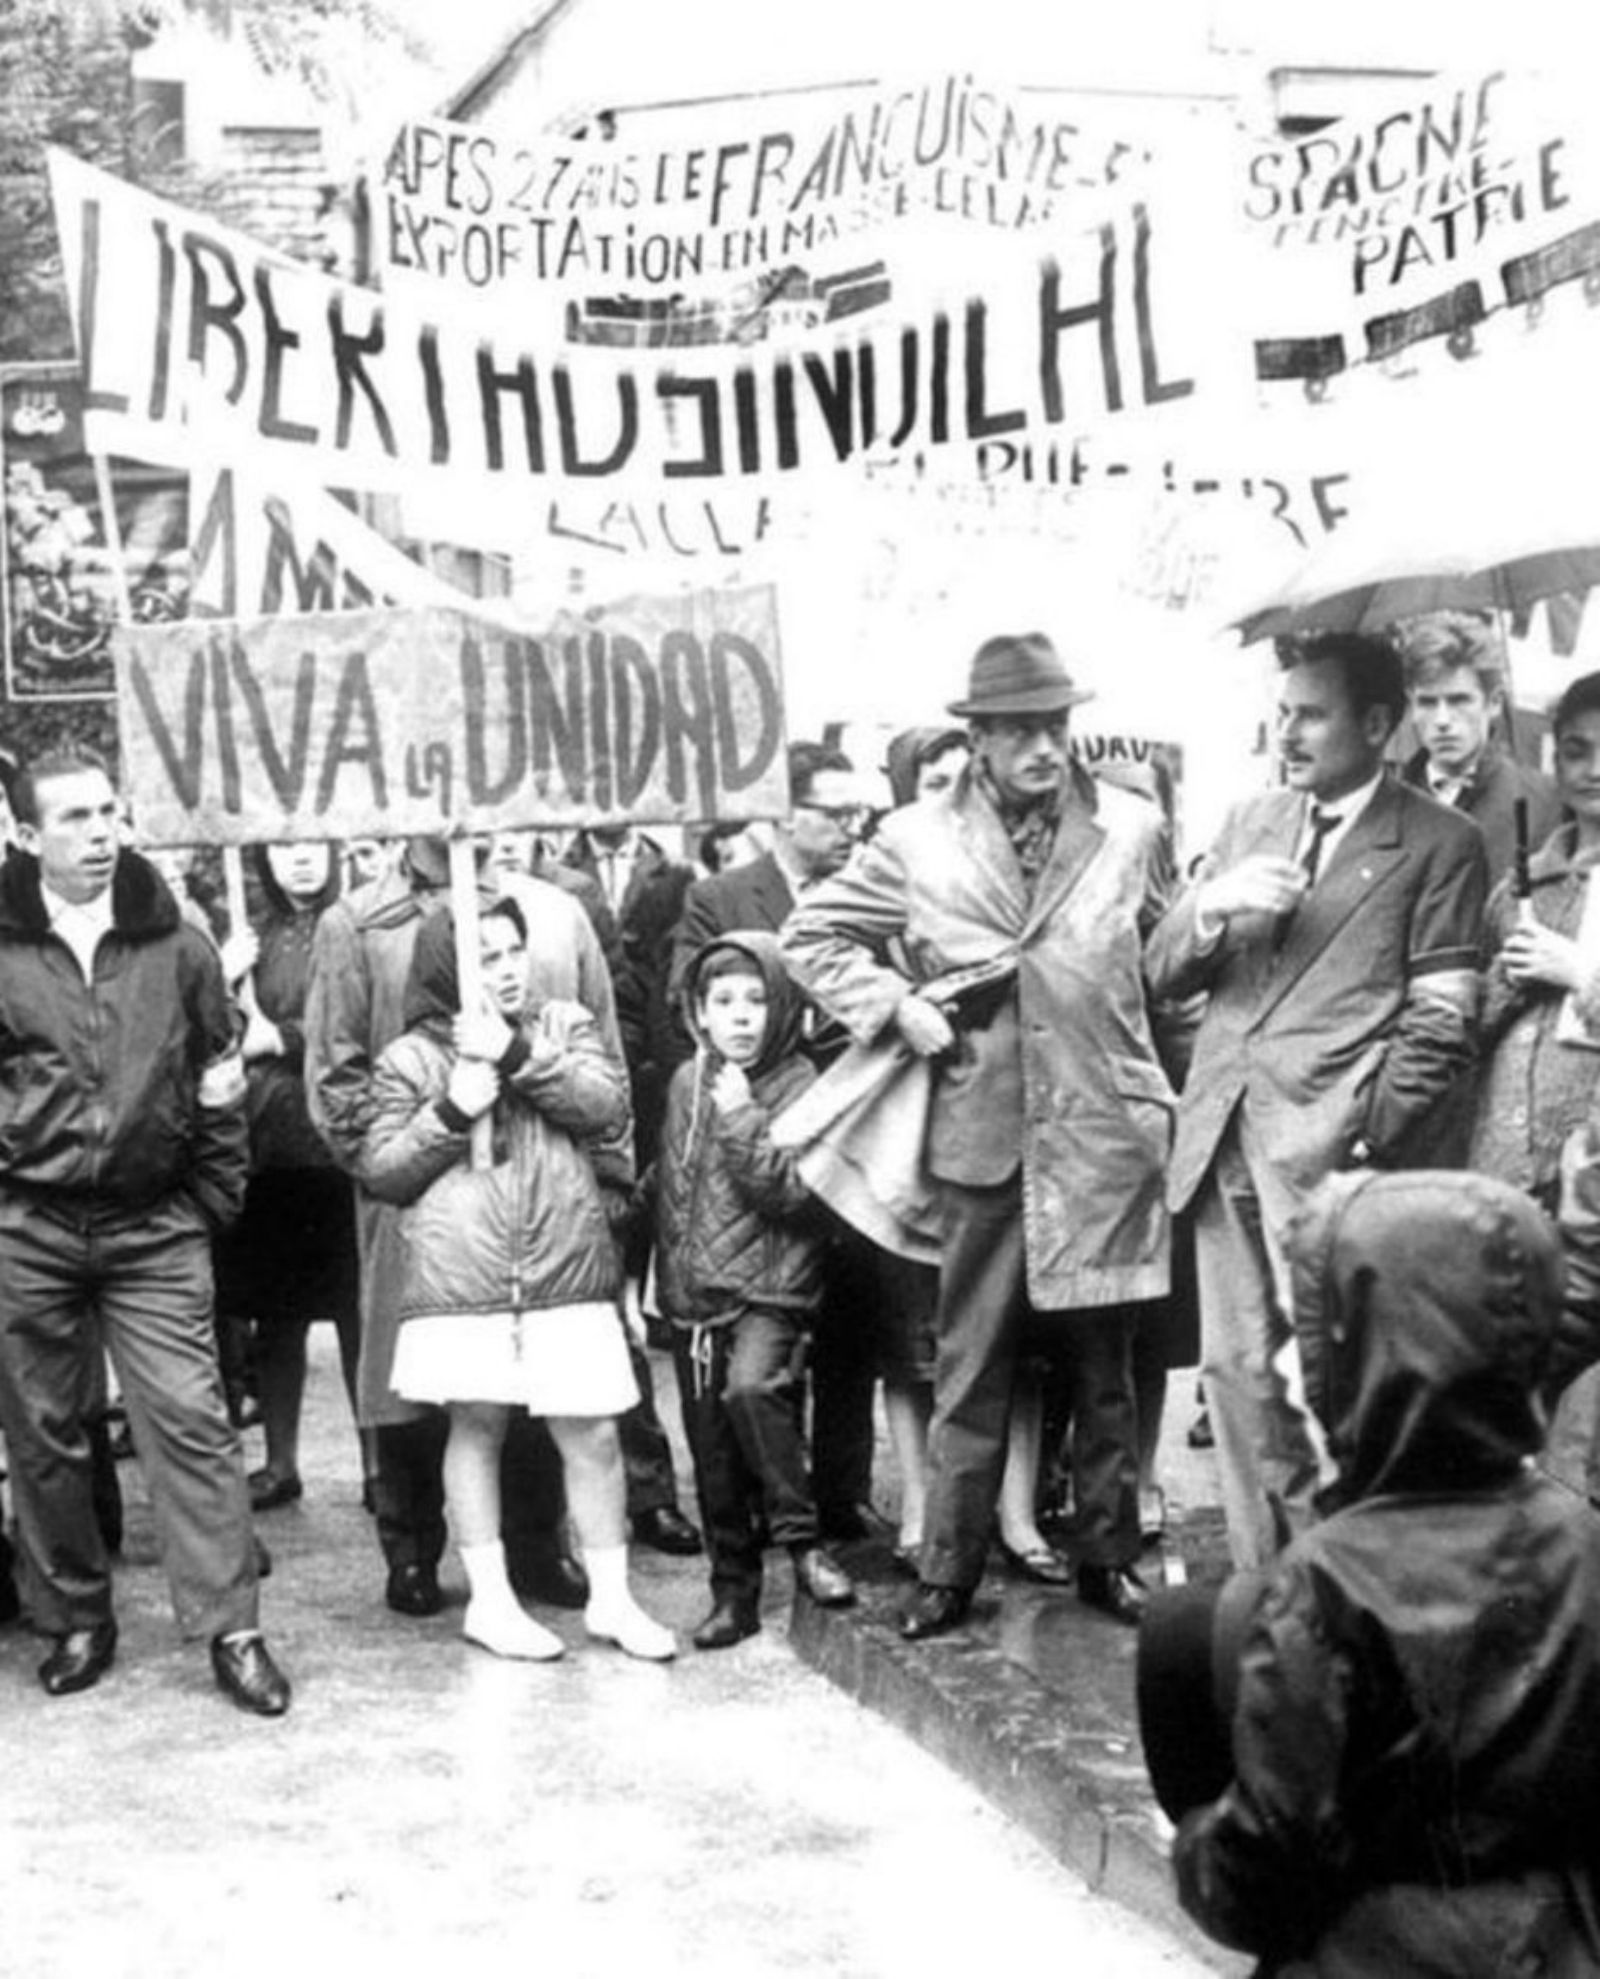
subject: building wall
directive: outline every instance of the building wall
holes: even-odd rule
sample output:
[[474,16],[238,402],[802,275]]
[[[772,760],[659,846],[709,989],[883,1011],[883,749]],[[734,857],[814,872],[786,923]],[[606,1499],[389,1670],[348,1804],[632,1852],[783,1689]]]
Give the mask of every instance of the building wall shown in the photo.
[[110,0],[84,0],[69,9],[38,0],[15,0],[0,9],[0,363],[70,356],[72,347],[46,173],[45,145],[60,145],[113,172],[128,170],[131,99],[130,49],[122,31],[121,9]]

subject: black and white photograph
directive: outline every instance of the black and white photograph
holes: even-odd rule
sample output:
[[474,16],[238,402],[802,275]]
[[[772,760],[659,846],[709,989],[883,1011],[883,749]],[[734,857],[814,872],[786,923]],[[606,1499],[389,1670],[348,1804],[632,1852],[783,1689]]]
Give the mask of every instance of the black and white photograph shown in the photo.
[[0,1979],[558,1974],[581,1979],[945,1979],[1058,1965],[1101,1979],[1600,1979],[1600,719],[1600,488],[1587,452],[1600,399],[1600,28],[1570,2],[919,0],[0,0]]

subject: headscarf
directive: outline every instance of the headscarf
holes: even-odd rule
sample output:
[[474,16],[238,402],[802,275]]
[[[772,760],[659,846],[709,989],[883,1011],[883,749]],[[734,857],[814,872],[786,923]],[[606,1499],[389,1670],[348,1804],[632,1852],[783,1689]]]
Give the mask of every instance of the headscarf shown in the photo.
[[[445,905],[423,919],[418,930],[405,992],[402,1018],[406,1029],[445,1024],[459,1013],[461,1005],[453,909]],[[527,923],[520,905],[509,896],[480,904],[480,922],[496,915],[508,919],[526,943]]]

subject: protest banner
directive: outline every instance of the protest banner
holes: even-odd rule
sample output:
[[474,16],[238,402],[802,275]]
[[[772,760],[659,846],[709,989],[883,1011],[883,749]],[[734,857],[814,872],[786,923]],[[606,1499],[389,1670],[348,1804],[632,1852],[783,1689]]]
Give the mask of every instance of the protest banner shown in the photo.
[[272,488],[241,470],[198,465],[191,477],[190,611],[193,616],[228,619],[367,609],[384,605],[463,606],[468,601],[325,491],[308,486]]
[[1588,107],[1549,75],[1492,71],[1428,84],[1412,102],[1337,121],[1309,135],[1252,146],[1244,161],[1240,216],[1259,250],[1257,362],[1263,380],[1322,379],[1439,339],[1464,357],[1488,318],[1517,304],[1539,312],[1546,300],[1574,283],[1592,301],[1600,284],[1600,163]]
[[[472,329],[263,254],[246,237],[127,186],[57,151],[50,170],[86,389],[91,445],[153,461],[231,460],[274,480],[391,491],[430,484],[480,502],[630,482],[689,490],[835,474],[843,466],[1034,429],[1074,432],[1183,405],[1194,395],[1247,386],[1247,353],[1226,313],[1203,293],[1174,291],[1195,244],[1162,233],[1137,200],[1092,231],[1029,236],[981,288],[967,291],[953,269],[951,300],[827,346],[694,355],[692,364],[627,352],[553,349],[534,335]],[[137,328],[111,339],[107,322]]]
[[140,832],[152,843],[221,843],[581,824],[622,817],[655,822],[770,818],[786,808],[783,702],[774,594],[766,588],[639,599],[525,635],[460,612],[431,609],[119,628],[113,640],[123,784]]
[[[1111,122],[966,75],[812,91],[783,104],[744,103],[721,121],[703,105],[608,140],[534,137],[440,119],[416,118],[398,132],[375,183],[376,235],[385,284],[418,274],[481,293],[507,289],[528,304],[541,294],[573,302],[568,333],[578,340],[712,342],[766,334],[761,318],[768,305],[832,322],[888,299],[890,274],[855,238],[912,216],[1018,231],[1062,221],[1074,200],[1135,179],[1148,153]],[[744,309],[738,285],[751,281],[768,292]],[[780,269],[791,276],[775,294],[769,278]]]

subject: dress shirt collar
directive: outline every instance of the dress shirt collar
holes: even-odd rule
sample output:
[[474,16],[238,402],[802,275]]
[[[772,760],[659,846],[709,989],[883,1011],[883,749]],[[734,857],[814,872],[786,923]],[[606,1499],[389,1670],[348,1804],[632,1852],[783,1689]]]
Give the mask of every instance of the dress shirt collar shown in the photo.
[[1312,837],[1311,822],[1313,810],[1337,816],[1338,822],[1323,835],[1318,871],[1323,873],[1343,839],[1368,807],[1384,780],[1386,772],[1382,767],[1369,781],[1335,800],[1309,798],[1304,810],[1297,853],[1303,854]]

